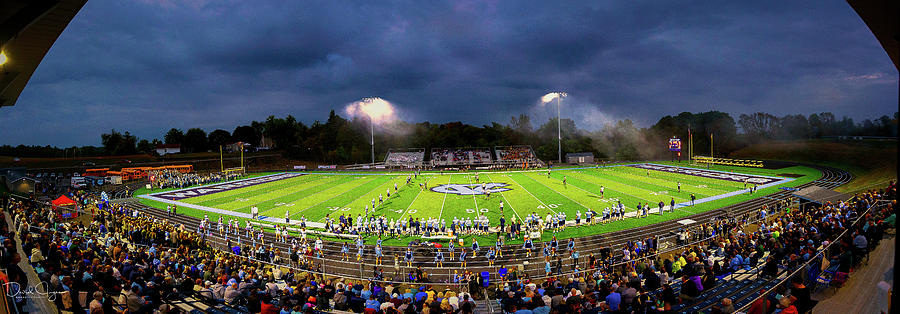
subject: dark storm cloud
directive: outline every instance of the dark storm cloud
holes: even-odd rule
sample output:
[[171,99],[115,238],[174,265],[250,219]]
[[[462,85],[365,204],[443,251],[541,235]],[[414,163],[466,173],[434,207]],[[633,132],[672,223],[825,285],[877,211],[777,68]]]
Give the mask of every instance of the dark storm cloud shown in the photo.
[[896,111],[897,73],[870,31],[848,5],[842,1],[802,3],[788,2],[643,1],[622,3],[491,1],[130,1],[92,0],[82,9],[45,58],[15,107],[0,109],[0,130],[4,144],[29,143],[63,145],[99,144],[99,134],[110,129],[128,130],[142,138],[160,138],[169,127],[227,128],[272,116],[291,114],[306,122],[326,118],[329,110],[341,112],[345,104],[367,96],[380,96],[397,104],[401,119],[440,122],[460,120],[470,123],[507,122],[512,114],[530,113],[538,123],[552,115],[555,108],[538,106],[538,98],[550,90],[565,90],[571,95],[563,103],[563,115],[574,117],[580,126],[596,129],[612,119],[629,118],[646,127],[661,116],[686,111],[724,110],[733,114],[762,111],[779,114],[829,111],[859,119]]

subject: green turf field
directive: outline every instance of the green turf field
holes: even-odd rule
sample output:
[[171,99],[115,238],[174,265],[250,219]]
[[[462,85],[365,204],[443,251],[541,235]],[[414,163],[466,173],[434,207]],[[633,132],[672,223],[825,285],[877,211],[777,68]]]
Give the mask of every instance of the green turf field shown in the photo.
[[[309,222],[324,222],[327,214],[336,219],[340,214],[356,216],[365,213],[366,207],[376,198],[375,214],[384,216],[389,219],[436,218],[450,221],[455,218],[474,217],[479,214],[486,215],[494,226],[502,215],[509,221],[520,220],[532,212],[544,217],[549,213],[565,212],[568,220],[573,220],[579,210],[582,214],[591,208],[598,213],[619,200],[630,211],[634,211],[638,203],[655,205],[662,200],[668,205],[673,197],[676,203],[689,202],[692,193],[700,200],[745,189],[743,183],[684,174],[651,170],[649,176],[646,169],[621,166],[612,167],[555,169],[548,175],[546,170],[518,172],[477,172],[479,182],[475,181],[476,173],[449,173],[431,172],[423,173],[406,185],[406,178],[413,173],[310,173],[291,178],[215,193],[181,199],[184,204],[195,205],[199,208],[180,207],[179,212],[200,217],[208,213],[212,219],[241,213],[246,216],[254,205],[259,209],[260,215],[283,221],[286,211],[294,221],[304,216]],[[560,236],[567,237],[613,231],[682,217],[773,193],[780,187],[798,185],[817,179],[821,174],[816,170],[804,167],[792,167],[780,169],[760,169],[722,166],[714,166],[712,170],[770,176],[783,178],[792,177],[793,181],[762,189],[752,195],[745,193],[708,201],[694,206],[677,207],[674,212],[602,225],[566,229]],[[496,189],[490,196],[479,193],[481,182]],[[447,189],[435,191],[435,187],[454,184],[449,190],[465,194],[441,193]],[[165,202],[143,199],[143,203],[164,208]],[[388,189],[392,195],[379,204],[378,195],[387,196]],[[598,195],[602,185],[605,192],[602,198]],[[209,212],[203,208],[216,209],[219,213]],[[502,214],[499,208],[501,201],[505,204]],[[682,192],[677,191],[678,181],[682,186]],[[427,182],[428,189],[419,188]],[[143,195],[149,191],[137,191]],[[399,191],[394,192],[395,183]],[[656,164],[674,164],[661,162]]]

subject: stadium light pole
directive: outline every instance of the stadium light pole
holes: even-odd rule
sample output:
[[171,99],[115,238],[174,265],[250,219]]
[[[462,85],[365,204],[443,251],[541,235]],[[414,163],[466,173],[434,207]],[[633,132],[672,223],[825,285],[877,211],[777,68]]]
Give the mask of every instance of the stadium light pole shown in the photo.
[[559,161],[558,161],[561,165],[561,129],[560,108],[560,98],[562,97],[557,97],[557,107],[558,115],[557,119],[558,129],[558,155]]
[[560,104],[561,98],[567,96],[567,93],[563,92],[557,92],[557,98],[556,96],[557,104],[557,111],[558,115],[557,115],[558,137],[558,163],[562,164],[561,149],[561,120],[560,109],[561,105]]
[[372,165],[376,164],[375,163],[374,141],[374,119],[370,116],[371,136],[371,155]]
[[[369,113],[371,132],[370,147],[371,145],[371,164],[374,165],[375,163],[374,139],[374,118],[371,113]],[[376,97],[366,97],[361,100],[364,102],[372,102],[380,98]]]

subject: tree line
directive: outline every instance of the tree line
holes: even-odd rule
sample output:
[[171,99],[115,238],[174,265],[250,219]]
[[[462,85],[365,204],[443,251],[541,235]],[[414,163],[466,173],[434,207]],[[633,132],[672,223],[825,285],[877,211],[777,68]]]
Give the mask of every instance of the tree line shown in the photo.
[[[597,158],[613,160],[628,160],[675,157],[667,149],[668,138],[682,138],[685,154],[691,134],[695,155],[709,155],[711,133],[715,156],[723,157],[738,149],[761,141],[824,138],[832,136],[874,136],[897,137],[898,114],[855,122],[846,116],[839,120],[830,112],[801,115],[787,115],[780,117],[766,113],[740,114],[737,120],[727,113],[716,111],[699,113],[683,112],[677,115],[664,116],[649,128],[640,128],[627,119],[608,124],[599,130],[591,131],[579,129],[573,120],[551,118],[536,127],[528,115],[523,114],[511,117],[509,122],[478,126],[457,122],[438,124],[427,122],[412,123],[399,121],[377,127],[375,137],[376,161],[383,160],[388,148],[424,148],[485,147],[516,145],[531,145],[540,160],[557,160],[557,123],[562,131],[562,152],[592,152]],[[179,144],[183,152],[217,151],[219,146],[241,141],[258,147],[264,138],[271,142],[272,148],[281,151],[286,158],[333,163],[365,163],[370,161],[370,127],[367,119],[341,117],[332,110],[325,121],[316,120],[310,126],[289,115],[283,118],[269,116],[265,121],[254,121],[247,125],[237,126],[232,132],[219,128],[208,133],[198,128],[168,130],[161,139],[139,139],[127,132],[112,131],[101,135],[102,147],[78,147],[78,156],[123,155],[142,153],[154,154],[158,144]],[[74,149],[45,146],[8,146],[0,146],[0,155],[24,157],[69,157]]]

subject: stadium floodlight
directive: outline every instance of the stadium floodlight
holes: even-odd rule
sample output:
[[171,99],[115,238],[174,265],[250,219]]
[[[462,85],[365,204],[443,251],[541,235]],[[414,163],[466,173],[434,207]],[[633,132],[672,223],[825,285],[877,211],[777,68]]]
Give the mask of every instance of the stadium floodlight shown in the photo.
[[394,109],[391,103],[379,97],[365,97],[358,101],[348,104],[344,111],[349,115],[355,117],[364,116],[368,116],[370,120],[371,130],[371,143],[372,164],[375,164],[374,143],[374,125],[377,123],[390,121],[395,119]]
[[388,112],[393,112],[388,103],[379,97],[367,97],[362,99],[363,106],[360,108],[370,117],[371,137],[371,162],[374,166],[375,162],[374,135],[374,126],[376,118],[379,118],[383,116]]
[[560,107],[560,102],[562,98],[567,97],[567,92],[552,92],[542,96],[541,100],[542,104],[546,104],[553,101],[555,99],[557,103],[557,115],[558,137],[558,158],[559,158],[558,162],[562,164],[561,151],[561,130]]
[[8,60],[8,58],[5,52],[0,51],[0,65],[4,65]]

